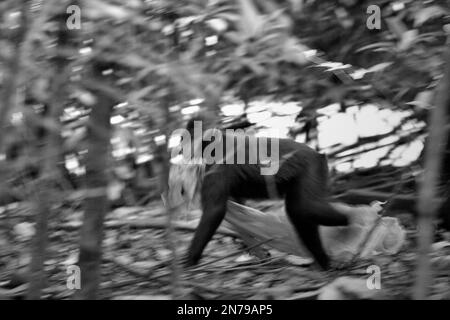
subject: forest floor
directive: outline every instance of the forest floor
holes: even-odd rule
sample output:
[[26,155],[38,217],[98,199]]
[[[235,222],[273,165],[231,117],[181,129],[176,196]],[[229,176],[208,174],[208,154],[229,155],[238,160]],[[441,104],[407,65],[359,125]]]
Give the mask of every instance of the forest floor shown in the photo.
[[[304,259],[290,259],[280,254],[262,260],[246,253],[242,241],[225,233],[217,233],[207,247],[202,260],[202,266],[196,269],[180,271],[178,297],[186,299],[316,299],[326,285],[343,276],[366,280],[369,276],[367,267],[374,264],[381,268],[381,290],[375,296],[386,299],[411,299],[415,275],[416,252],[415,247],[416,231],[408,226],[406,242],[400,252],[393,256],[377,256],[369,260],[357,261],[351,266],[342,270],[320,271]],[[169,299],[171,292],[171,252],[168,248],[164,229],[166,221],[161,203],[156,202],[144,207],[120,207],[110,212],[106,219],[104,236],[101,295],[101,299]],[[3,208],[0,212],[0,299],[23,299],[27,286],[27,269],[31,258],[30,245],[33,230],[31,206],[26,203],[16,203]],[[58,209],[58,216],[50,218],[48,254],[45,264],[48,281],[44,299],[70,299],[74,292],[67,287],[68,276],[67,267],[78,262],[78,231],[82,217],[82,208],[66,208]],[[432,262],[434,277],[431,293],[432,299],[450,299],[450,241],[440,241],[433,244]],[[181,253],[187,249],[196,221],[187,222],[176,222],[176,232],[172,235],[176,240],[176,249]]]

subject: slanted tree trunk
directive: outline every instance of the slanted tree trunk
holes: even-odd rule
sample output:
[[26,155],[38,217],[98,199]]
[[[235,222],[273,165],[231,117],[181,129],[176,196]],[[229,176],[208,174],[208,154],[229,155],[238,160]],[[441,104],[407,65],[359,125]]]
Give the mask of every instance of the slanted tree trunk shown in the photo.
[[108,182],[107,165],[110,161],[110,145],[111,129],[110,118],[113,105],[119,103],[110,94],[110,88],[102,84],[101,73],[95,65],[93,67],[94,72],[93,79],[89,81],[85,81],[86,87],[88,87],[97,98],[97,102],[91,109],[88,127],[88,152],[86,156],[86,176],[85,180],[86,194],[86,198],[84,204],[84,212],[83,223],[80,234],[80,246],[79,265],[81,273],[81,289],[77,294],[77,298],[82,299],[98,299],[98,291],[101,281],[100,272],[102,252],[103,229],[104,217],[109,208],[109,204],[106,191]]
[[[36,232],[32,246],[32,257],[30,271],[31,275],[30,284],[28,292],[28,299],[39,299],[45,286],[46,278],[44,270],[44,264],[46,255],[48,220],[51,214],[53,200],[57,191],[55,187],[62,178],[60,173],[57,168],[59,168],[62,151],[62,142],[59,128],[47,131],[43,139],[43,144],[40,148],[42,162],[40,179],[36,186]],[[51,84],[48,106],[48,119],[57,125],[55,128],[60,124],[59,121],[67,94],[66,85],[69,80],[69,61],[66,56],[70,43],[72,38],[66,26],[65,6],[61,6],[61,14],[57,17],[58,23],[58,31],[56,51],[54,66],[55,64],[54,75]]]
[[[445,189],[444,194],[444,201],[442,205],[439,210],[439,217],[441,221],[440,226],[446,230],[450,232],[450,130],[448,130],[447,138],[447,142],[443,159],[443,168],[441,178],[441,182],[444,189]],[[450,126],[450,103],[447,108],[447,126]]]
[[450,102],[450,50],[446,58],[446,68],[444,72],[444,76],[439,85],[436,96],[434,109],[430,112],[429,131],[429,136],[425,154],[425,165],[423,179],[420,186],[418,207],[419,217],[418,223],[419,237],[419,250],[417,272],[417,277],[414,292],[414,299],[427,299],[433,280],[429,254],[434,232],[433,221],[437,212],[436,200],[437,196],[443,157],[448,133],[448,127],[447,112]]

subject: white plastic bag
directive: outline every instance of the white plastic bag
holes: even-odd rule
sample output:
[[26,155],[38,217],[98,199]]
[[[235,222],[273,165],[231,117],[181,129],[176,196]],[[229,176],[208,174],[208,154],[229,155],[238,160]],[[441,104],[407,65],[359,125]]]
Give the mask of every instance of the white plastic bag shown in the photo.
[[[379,206],[375,205],[367,205],[351,206],[341,203],[332,204],[341,212],[349,217],[350,225],[343,227],[320,227],[320,235],[325,250],[334,260],[345,262],[351,260],[358,252],[363,259],[380,253],[389,254],[394,254],[399,251],[405,240],[405,231],[399,224],[397,218],[378,216]],[[256,209],[229,201],[227,214],[224,219],[240,234],[244,234],[253,238],[258,242],[273,238],[267,245],[284,252],[304,257],[311,256],[298,238],[284,211],[283,203],[266,208],[264,212]],[[376,223],[377,225],[368,239],[367,237]]]

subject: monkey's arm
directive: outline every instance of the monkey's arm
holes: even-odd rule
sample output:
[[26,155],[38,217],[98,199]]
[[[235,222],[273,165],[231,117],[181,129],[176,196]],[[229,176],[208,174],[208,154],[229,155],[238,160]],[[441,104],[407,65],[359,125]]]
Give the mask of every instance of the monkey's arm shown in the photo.
[[227,184],[225,166],[220,166],[218,169],[208,173],[205,177],[202,185],[201,192],[202,209],[203,213],[198,226],[195,232],[194,237],[191,243],[185,263],[188,267],[194,265],[200,260],[202,253],[208,242],[209,242],[224,218],[226,213],[228,196],[229,192]]

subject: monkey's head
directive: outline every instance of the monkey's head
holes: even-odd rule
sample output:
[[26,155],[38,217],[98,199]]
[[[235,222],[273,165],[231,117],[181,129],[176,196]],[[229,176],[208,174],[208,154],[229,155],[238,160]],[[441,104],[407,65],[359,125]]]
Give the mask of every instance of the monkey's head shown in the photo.
[[186,125],[186,128],[193,138],[194,134],[194,130],[196,126],[201,125],[202,133],[203,134],[206,130],[218,127],[216,121],[215,121],[213,116],[207,112],[203,112],[205,113],[198,113],[191,117],[188,121]]
[[211,143],[211,136],[217,136],[217,131],[221,133],[217,122],[213,116],[207,112],[201,114],[197,114],[189,119],[186,125],[186,129],[189,134],[189,139],[182,142],[184,148],[188,147],[187,144],[191,146],[191,155],[198,154],[193,151],[197,148],[203,151],[207,145]]

